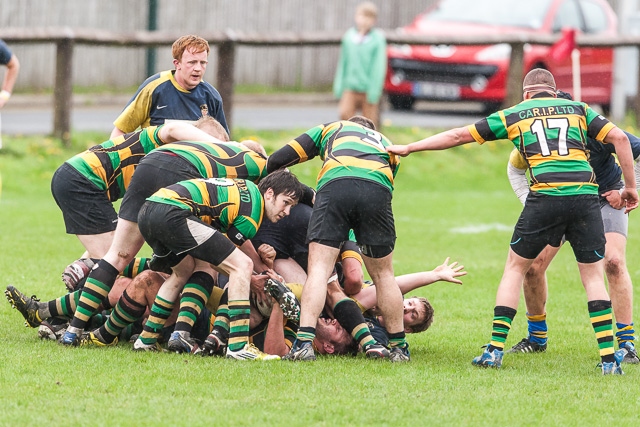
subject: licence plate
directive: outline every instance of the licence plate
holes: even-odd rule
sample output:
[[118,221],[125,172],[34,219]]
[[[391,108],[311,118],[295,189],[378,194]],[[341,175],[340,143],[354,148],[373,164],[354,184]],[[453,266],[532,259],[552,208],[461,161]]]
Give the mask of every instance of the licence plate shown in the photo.
[[413,95],[418,98],[442,99],[447,100],[456,100],[460,98],[460,86],[456,84],[427,82],[415,82],[413,85]]

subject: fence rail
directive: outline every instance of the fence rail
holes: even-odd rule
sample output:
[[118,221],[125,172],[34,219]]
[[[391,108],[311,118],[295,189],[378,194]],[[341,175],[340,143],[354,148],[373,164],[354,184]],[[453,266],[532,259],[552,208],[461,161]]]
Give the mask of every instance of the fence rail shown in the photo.
[[[173,31],[143,31],[119,32],[95,29],[62,27],[44,27],[40,28],[0,28],[0,38],[13,44],[32,43],[56,44],[56,73],[54,93],[54,135],[67,143],[70,139],[70,123],[73,80],[71,72],[75,45],[93,45],[131,47],[146,47],[169,46],[184,33]],[[225,116],[232,118],[234,84],[234,74],[237,46],[270,47],[292,47],[339,46],[343,31],[260,33],[228,30],[203,32],[199,35],[217,47],[218,65],[216,86],[224,101]],[[558,40],[558,36],[523,33],[514,33],[507,35],[492,34],[483,36],[445,35],[416,35],[388,29],[385,33],[389,44],[431,45],[436,44],[465,45],[488,45],[504,43],[511,45],[511,54],[505,103],[509,105],[517,103],[521,97],[521,84],[524,71],[522,66],[525,44],[551,45]],[[640,35],[608,37],[579,35],[575,38],[577,45],[583,47],[631,47],[640,48]],[[636,94],[636,121],[640,126],[640,94]]]

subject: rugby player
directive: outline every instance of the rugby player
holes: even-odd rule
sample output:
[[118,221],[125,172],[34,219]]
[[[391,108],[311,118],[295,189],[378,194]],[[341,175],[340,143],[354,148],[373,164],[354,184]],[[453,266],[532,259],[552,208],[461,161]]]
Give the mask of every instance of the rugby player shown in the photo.
[[472,360],[474,366],[499,368],[502,364],[504,345],[517,308],[524,276],[534,260],[547,245],[559,247],[563,236],[571,243],[588,300],[588,313],[597,338],[603,375],[622,374],[620,363],[622,355],[614,351],[611,302],[604,283],[605,236],[598,198],[598,186],[592,169],[588,162],[585,143],[587,137],[609,144],[613,144],[623,173],[625,186],[620,195],[626,213],[638,206],[638,196],[633,168],[633,156],[627,135],[605,118],[592,110],[587,104],[557,98],[554,76],[547,70],[536,68],[525,76],[523,84],[523,102],[495,113],[469,126],[450,130],[408,145],[387,147],[389,152],[404,156],[416,151],[445,149],[476,141],[481,144],[489,140],[510,139],[530,166],[533,182],[524,209],[515,227],[506,264],[497,294],[491,340],[481,355]]

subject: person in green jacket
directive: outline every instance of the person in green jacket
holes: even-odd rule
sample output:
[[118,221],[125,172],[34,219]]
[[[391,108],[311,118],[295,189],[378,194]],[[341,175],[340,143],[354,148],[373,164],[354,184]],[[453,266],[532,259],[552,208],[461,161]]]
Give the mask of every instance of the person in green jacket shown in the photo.
[[333,89],[335,97],[340,99],[339,106],[339,112],[340,120],[346,120],[361,111],[362,115],[373,121],[377,130],[379,126],[379,103],[382,92],[387,65],[386,46],[386,39],[383,31],[374,27],[377,19],[377,6],[371,2],[365,2],[358,5],[355,16],[355,27],[350,28],[342,38],[340,56],[334,80]]

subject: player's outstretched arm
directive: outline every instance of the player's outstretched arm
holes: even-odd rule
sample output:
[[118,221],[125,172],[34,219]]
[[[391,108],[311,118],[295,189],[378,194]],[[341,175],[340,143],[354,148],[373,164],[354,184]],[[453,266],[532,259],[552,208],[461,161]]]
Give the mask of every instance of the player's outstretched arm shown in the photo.
[[[444,281],[457,284],[462,284],[462,281],[457,278],[468,274],[464,270],[464,266],[460,265],[456,262],[451,262],[448,256],[444,262],[433,270],[397,276],[396,280],[403,295],[418,288],[426,286],[439,281]],[[375,306],[377,302],[376,291],[375,286],[371,286],[361,290],[358,294],[350,296],[366,309],[369,309]]]
[[462,284],[462,281],[457,278],[467,274],[463,265],[458,265],[458,262],[450,262],[450,258],[448,256],[443,263],[432,270],[398,276],[396,279],[402,293],[405,294],[415,289],[429,285],[439,281],[444,281],[457,284]]
[[179,141],[199,141],[215,143],[222,143],[224,142],[212,136],[189,123],[176,121],[164,124],[159,130],[159,135],[163,142],[168,143]]
[[462,127],[449,130],[404,146],[400,145],[392,145],[387,148],[387,152],[402,156],[406,156],[411,153],[418,151],[435,150],[443,150],[475,141],[472,136],[467,127]]

